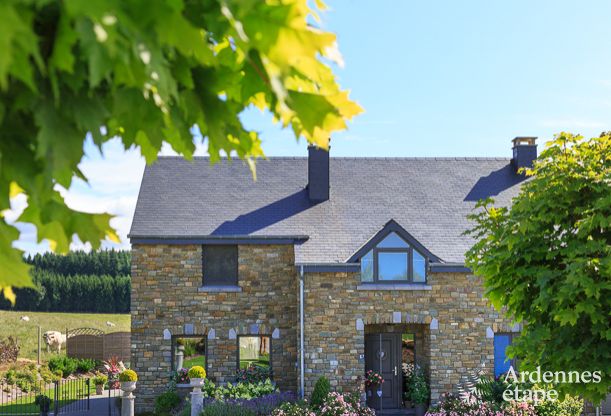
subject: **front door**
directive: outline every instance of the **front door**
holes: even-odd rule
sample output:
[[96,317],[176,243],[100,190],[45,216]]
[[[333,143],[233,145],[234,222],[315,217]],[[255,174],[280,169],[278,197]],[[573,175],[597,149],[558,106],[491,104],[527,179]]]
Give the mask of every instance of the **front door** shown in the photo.
[[384,409],[395,409],[400,407],[401,403],[402,380],[401,365],[401,334],[385,333],[380,334],[369,334],[365,336],[365,368],[366,372],[371,370],[381,375],[385,382],[381,386],[382,394],[381,399],[377,393],[379,387],[368,389],[367,396],[367,404],[377,410]]

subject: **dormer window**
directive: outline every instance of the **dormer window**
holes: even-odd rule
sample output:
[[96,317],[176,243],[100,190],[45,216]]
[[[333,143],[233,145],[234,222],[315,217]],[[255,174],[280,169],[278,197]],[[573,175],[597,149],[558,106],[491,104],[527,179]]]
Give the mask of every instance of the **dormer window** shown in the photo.
[[426,283],[426,258],[412,247],[395,232],[391,232],[372,249],[361,258],[361,281],[367,283],[394,283],[401,282]]

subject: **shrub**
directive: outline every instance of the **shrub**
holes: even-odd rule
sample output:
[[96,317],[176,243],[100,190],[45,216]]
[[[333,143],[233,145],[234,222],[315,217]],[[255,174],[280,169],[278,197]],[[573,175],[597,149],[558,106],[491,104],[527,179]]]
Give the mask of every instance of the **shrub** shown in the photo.
[[184,368],[182,368],[175,372],[175,373],[173,377],[173,381],[177,384],[189,384],[190,380],[188,374],[188,370]]
[[120,373],[118,378],[120,382],[134,382],[138,380],[138,377],[136,372],[130,369],[127,369]]
[[189,369],[188,374],[188,375],[190,379],[199,378],[205,378],[206,376],[206,372],[204,368],[200,366],[194,366]]
[[375,416],[375,412],[367,406],[362,406],[358,397],[356,396],[346,396],[332,391],[325,399],[317,413],[318,416],[341,416],[345,415],[358,416]]
[[169,415],[171,411],[178,407],[181,401],[180,397],[178,395],[175,391],[169,390],[159,396],[155,399],[155,414],[158,416],[162,416]]
[[96,361],[92,359],[79,359],[77,365],[77,370],[80,372],[84,373],[88,373],[92,371],[92,370],[96,368]]
[[61,370],[62,376],[66,377],[76,372],[79,363],[78,359],[60,355],[52,357],[49,361],[48,364],[49,369],[55,374]]
[[535,411],[537,416],[578,416],[582,413],[583,407],[583,400],[573,396],[566,395],[563,400],[549,401],[544,401],[535,405]]
[[308,407],[306,403],[302,402],[290,403],[292,402],[288,402],[282,404],[271,413],[271,416],[316,416],[316,414]]
[[415,374],[412,380],[412,383],[410,387],[411,397],[411,401],[416,404],[426,404],[428,400],[429,394],[429,388],[424,375],[420,374]]
[[52,371],[47,367],[49,366],[41,366],[38,371],[43,381],[47,383],[58,379],[56,375],[54,375]]
[[40,410],[43,411],[48,411],[50,408],[52,400],[47,396],[45,395],[36,395],[34,404],[38,406],[39,406]]
[[203,390],[206,397],[208,397],[220,400],[229,399],[250,399],[266,395],[277,392],[276,386],[269,379],[263,382],[253,383],[230,383],[223,386],[215,386],[211,382],[211,386],[205,384]]
[[331,386],[329,381],[326,377],[322,376],[316,382],[312,393],[310,402],[313,408],[320,408],[327,397],[329,395]]
[[5,379],[7,384],[15,384],[17,377],[17,373],[15,369],[11,369],[7,371],[4,376]]
[[272,378],[272,372],[270,368],[251,364],[250,366],[244,369],[238,369],[236,372],[236,382],[243,382],[254,383],[264,381]]
[[4,339],[0,339],[0,364],[3,363],[16,362],[19,354],[20,348],[16,338],[10,336]]
[[93,381],[94,385],[98,386],[99,385],[104,385],[107,383],[108,379],[109,378],[105,375],[98,372],[94,378],[93,376]]
[[244,408],[239,404],[220,402],[214,402],[203,407],[203,411],[200,416],[257,416],[254,412],[248,409]]
[[187,357],[192,356],[196,354],[195,345],[195,341],[193,340],[188,340],[184,342],[184,356]]

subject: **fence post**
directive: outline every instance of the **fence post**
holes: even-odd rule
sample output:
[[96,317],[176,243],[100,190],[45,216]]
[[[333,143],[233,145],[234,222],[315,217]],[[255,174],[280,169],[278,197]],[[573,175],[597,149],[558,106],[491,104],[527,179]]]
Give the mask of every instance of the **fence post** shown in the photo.
[[56,381],[58,380],[54,381],[54,415],[57,416],[59,412],[59,406],[58,402],[59,400],[59,389],[60,381]]
[[87,410],[90,410],[90,392],[91,388],[90,384],[91,380],[89,377],[86,382],[87,386]]
[[38,329],[38,339],[37,358],[37,364],[40,365],[41,363],[41,335],[42,337],[41,331],[41,327],[39,324]]

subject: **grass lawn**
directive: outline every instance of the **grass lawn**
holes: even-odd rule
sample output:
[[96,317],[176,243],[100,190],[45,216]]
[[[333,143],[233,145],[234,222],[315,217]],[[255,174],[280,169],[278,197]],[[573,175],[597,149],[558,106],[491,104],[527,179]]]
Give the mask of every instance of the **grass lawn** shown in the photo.
[[[31,414],[36,415],[40,414],[39,407],[34,404],[35,396],[41,393],[35,393],[31,392],[27,396],[23,396],[12,402],[0,404],[0,415],[10,414],[21,415]],[[58,396],[58,407],[66,406],[76,400],[87,396],[87,388],[86,384],[79,382],[70,382],[67,384],[63,384],[59,387]],[[51,387],[43,393],[54,400],[55,394],[55,388]],[[92,382],[89,389],[91,395],[95,395],[95,386]],[[55,403],[51,403],[51,413],[54,409]]]
[[[36,312],[12,311],[6,311],[0,310],[0,327],[3,331],[3,336],[12,335],[17,338],[21,347],[19,357],[33,360],[37,360],[37,346],[38,328],[40,324],[42,333],[53,330],[65,333],[67,328],[72,329],[84,327],[90,327],[99,329],[105,332],[130,331],[130,314],[102,314],[80,313]],[[41,359],[46,362],[53,353],[46,354],[46,345],[41,341]],[[31,320],[27,322],[19,320],[23,316],[28,316]],[[106,326],[107,321],[114,323],[115,327]]]
[[193,356],[190,356],[185,358],[183,362],[183,367],[188,369],[194,366],[200,366],[204,368],[205,368],[205,356],[203,355],[197,355]]

